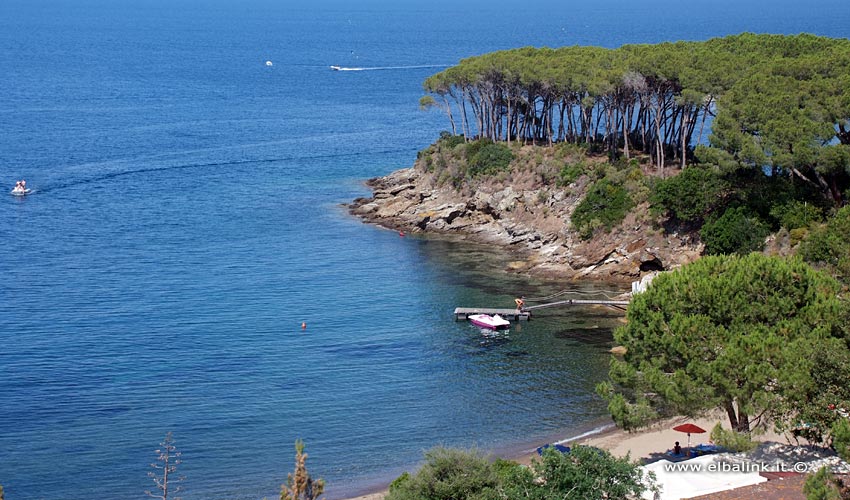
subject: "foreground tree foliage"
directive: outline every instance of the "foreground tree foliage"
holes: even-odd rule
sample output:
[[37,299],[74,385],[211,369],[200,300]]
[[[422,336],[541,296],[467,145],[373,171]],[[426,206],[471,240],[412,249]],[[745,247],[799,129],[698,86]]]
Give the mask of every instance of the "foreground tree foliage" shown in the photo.
[[468,451],[438,447],[425,452],[425,463],[415,475],[405,473],[391,484],[387,500],[448,500],[452,499],[489,500],[498,498],[495,491],[500,482],[492,463],[483,455],[476,451]]
[[640,498],[645,491],[656,491],[653,477],[646,476],[638,464],[632,462],[627,458],[616,458],[606,451],[597,448],[584,446],[575,446],[567,455],[552,449],[545,449],[541,460],[535,460],[530,468],[516,467],[510,471],[503,483],[500,498],[514,500],[524,499],[535,500],[564,499],[587,500],[622,499]]
[[387,500],[523,500],[573,499],[578,500],[640,498],[643,492],[655,489],[653,478],[645,476],[640,466],[626,458],[615,458],[606,451],[591,447],[577,446],[567,455],[551,449],[545,450],[542,458],[533,462],[530,468],[502,460],[492,462],[478,452],[441,448],[435,448],[425,453],[426,462],[415,475],[405,473],[392,483]]
[[823,225],[813,229],[806,240],[801,244],[800,253],[805,260],[828,270],[846,284],[850,285],[850,206],[841,209]]
[[324,491],[325,484],[324,480],[320,479],[314,481],[307,472],[306,463],[308,456],[304,451],[305,446],[303,441],[299,439],[295,443],[295,448],[296,452],[294,473],[288,474],[286,483],[281,486],[280,500],[316,500]]
[[[837,389],[829,384],[845,385],[850,373],[850,325],[847,300],[839,295],[840,283],[797,259],[786,260],[757,254],[745,256],[708,256],[676,271],[659,275],[646,292],[634,296],[627,313],[628,323],[615,332],[616,341],[627,348],[626,356],[611,361],[610,382],[600,384],[598,391],[608,402],[610,412],[618,424],[626,428],[637,428],[662,415],[679,414],[693,416],[708,409],[721,408],[727,413],[731,426],[739,432],[748,432],[753,424],[773,422],[791,426],[813,405],[825,404],[818,396]],[[825,360],[823,352],[835,357],[827,381],[818,363]]]
[[750,213],[744,206],[726,209],[720,217],[708,220],[703,226],[700,232],[700,237],[705,245],[705,252],[710,255],[729,254],[735,253],[746,254],[763,249],[765,237],[770,233],[769,228],[764,225],[757,215]]
[[423,86],[429,94],[420,101],[422,108],[437,107],[447,114],[453,133],[499,141],[549,144],[560,142],[582,143],[615,157],[623,154],[627,159],[636,151],[649,155],[662,177],[671,162],[683,168],[694,153],[693,147],[703,143],[711,123],[711,146],[731,161],[756,172],[768,169],[772,177],[786,177],[811,186],[836,205],[842,204],[850,186],[850,98],[845,90],[850,86],[850,40],[825,38],[807,34],[792,36],[747,33],[699,42],[683,42],[624,46],[613,50],[596,47],[524,48],[491,53],[462,60],[459,64],[427,78]]

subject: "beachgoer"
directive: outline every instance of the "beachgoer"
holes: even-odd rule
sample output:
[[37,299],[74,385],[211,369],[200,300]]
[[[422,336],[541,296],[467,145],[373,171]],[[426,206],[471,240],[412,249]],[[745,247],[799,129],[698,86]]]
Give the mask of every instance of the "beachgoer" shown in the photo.
[[676,441],[673,450],[673,454],[676,455],[681,455],[682,451],[680,444],[678,441]]
[[524,295],[520,297],[515,299],[515,302],[517,307],[517,311],[522,312],[524,307]]

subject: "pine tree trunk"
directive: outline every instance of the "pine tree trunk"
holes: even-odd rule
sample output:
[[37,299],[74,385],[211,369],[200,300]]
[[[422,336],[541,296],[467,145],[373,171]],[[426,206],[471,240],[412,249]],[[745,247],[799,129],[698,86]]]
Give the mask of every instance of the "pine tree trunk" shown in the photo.
[[739,424],[736,411],[735,410],[733,402],[730,400],[724,401],[724,408],[730,421],[730,425],[732,429],[737,429]]
[[687,109],[683,107],[682,118],[682,123],[680,132],[681,136],[681,169],[684,170],[686,162],[687,152],[687,147],[686,143],[688,120],[689,114]]
[[622,128],[623,132],[624,146],[624,155],[626,160],[630,160],[629,149],[629,120],[627,120],[627,116],[629,116],[629,106],[625,105],[622,120],[623,124]]

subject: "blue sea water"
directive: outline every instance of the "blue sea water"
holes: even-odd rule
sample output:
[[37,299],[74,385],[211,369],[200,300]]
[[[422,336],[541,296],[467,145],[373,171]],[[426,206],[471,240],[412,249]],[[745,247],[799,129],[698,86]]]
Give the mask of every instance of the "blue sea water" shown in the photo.
[[[606,410],[592,390],[606,376],[608,347],[617,314],[577,309],[547,313],[503,336],[488,336],[451,316],[454,306],[510,306],[514,294],[543,295],[566,288],[593,290],[608,286],[531,280],[504,272],[512,257],[500,249],[398,235],[351,219],[341,204],[368,193],[361,181],[405,166],[448,125],[441,115],[417,110],[423,78],[467,56],[520,46],[601,45],[703,39],[742,31],[850,35],[850,7],[841,2],[695,2],[686,9],[671,2],[534,3],[520,10],[508,2],[314,2],[309,5],[270,1],[212,2],[145,0],[136,2],[3,0],[0,13],[0,184],[26,178],[34,194],[25,198],[0,197],[0,478],[8,499],[143,498],[153,484],[146,476],[160,441],[171,430],[182,453],[183,499],[274,497],[293,464],[295,438],[307,441],[309,471],[328,480],[328,498],[341,498],[379,487],[421,460],[423,450],[439,444],[497,451],[524,449],[603,422]],[[366,70],[330,72],[330,64]]]

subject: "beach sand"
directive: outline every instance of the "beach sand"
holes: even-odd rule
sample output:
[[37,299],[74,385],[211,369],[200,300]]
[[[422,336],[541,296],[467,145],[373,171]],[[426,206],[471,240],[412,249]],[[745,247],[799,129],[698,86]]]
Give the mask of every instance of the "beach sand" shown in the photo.
[[[716,411],[699,418],[675,417],[660,421],[648,427],[635,432],[628,432],[621,429],[614,428],[573,441],[566,439],[557,442],[569,445],[580,444],[602,448],[619,457],[629,455],[632,460],[654,461],[663,458],[665,453],[673,448],[675,441],[679,442],[684,451],[689,441],[687,434],[673,430],[672,427],[685,423],[692,423],[708,431],[703,434],[690,434],[690,446],[708,443],[711,429],[719,422],[726,429],[731,428],[724,412]],[[762,434],[753,434],[756,441],[774,441],[784,443],[790,442],[786,436],[769,431]],[[528,466],[537,457],[537,453],[503,457]],[[363,496],[355,497],[347,500],[383,500],[388,491],[384,491]]]

